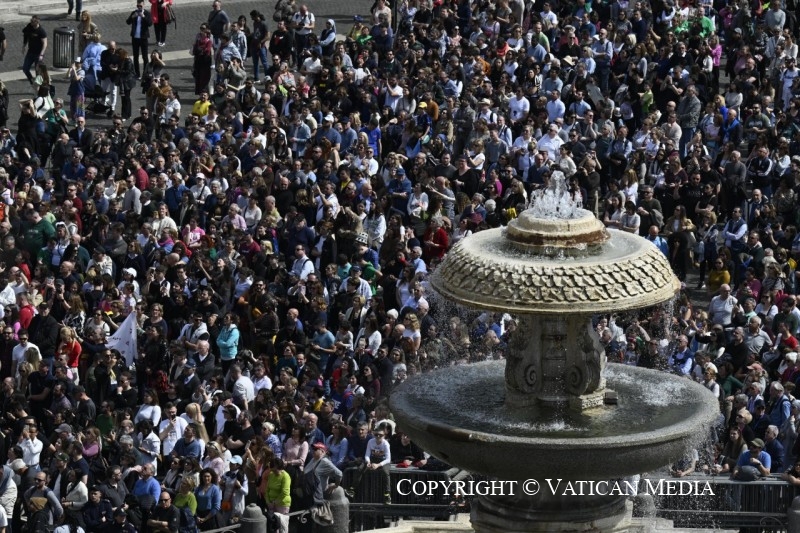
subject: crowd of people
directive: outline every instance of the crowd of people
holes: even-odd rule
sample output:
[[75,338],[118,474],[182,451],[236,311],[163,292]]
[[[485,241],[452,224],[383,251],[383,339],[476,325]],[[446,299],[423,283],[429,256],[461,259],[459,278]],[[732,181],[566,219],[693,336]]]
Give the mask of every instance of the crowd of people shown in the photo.
[[[427,278],[454,245],[472,233],[508,224],[554,178],[567,180],[569,193],[613,231],[636,233],[664,251],[680,280],[699,274],[698,287],[683,290],[671,318],[661,309],[633,317],[597,317],[597,331],[610,362],[662,368],[700,381],[720,398],[721,431],[714,443],[672,466],[675,475],[728,472],[738,479],[778,473],[800,485],[797,436],[800,313],[796,302],[800,171],[800,91],[795,3],[771,2],[567,2],[379,0],[341,37],[334,20],[318,21],[307,6],[280,0],[269,18],[256,10],[234,19],[217,0],[191,46],[195,102],[180,97],[160,52],[172,14],[170,0],[139,1],[127,18],[133,53],[107,40],[78,2],[82,54],[68,70],[68,111],[43,63],[48,35],[35,16],[24,30],[24,69],[36,97],[22,103],[15,131],[8,127],[8,91],[0,84],[0,297],[3,326],[0,353],[2,446],[9,457],[0,477],[0,527],[17,533],[23,522],[78,523],[87,531],[174,531],[189,520],[205,531],[238,519],[250,501],[279,514],[308,507],[324,510],[325,494],[341,484],[351,498],[368,470],[375,470],[390,504],[389,467],[448,469],[416,447],[393,421],[386,402],[394,386],[418,372],[502,356],[517,323],[507,314],[436,313]],[[126,358],[131,339],[106,345],[133,315],[136,352]],[[705,290],[712,301],[707,307],[695,303]],[[148,50],[151,26],[157,47]]]

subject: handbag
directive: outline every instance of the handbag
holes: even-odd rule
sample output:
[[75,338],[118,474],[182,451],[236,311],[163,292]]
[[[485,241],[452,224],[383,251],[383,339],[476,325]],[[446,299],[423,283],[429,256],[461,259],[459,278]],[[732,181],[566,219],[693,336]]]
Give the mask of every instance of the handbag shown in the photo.
[[177,18],[175,15],[172,4],[167,4],[164,9],[164,20],[165,24],[175,23],[174,24],[177,30]]

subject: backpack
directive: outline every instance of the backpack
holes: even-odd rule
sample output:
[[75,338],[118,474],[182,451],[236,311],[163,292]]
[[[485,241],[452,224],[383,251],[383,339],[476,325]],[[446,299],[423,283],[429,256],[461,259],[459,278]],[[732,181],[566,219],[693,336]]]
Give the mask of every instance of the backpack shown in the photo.
[[192,513],[190,507],[179,507],[180,513],[180,519],[179,524],[178,533],[198,533],[199,530],[197,526],[195,517]]
[[288,4],[287,0],[278,0],[275,7],[275,11],[273,15],[273,20],[276,22],[284,21],[292,16],[291,9]]

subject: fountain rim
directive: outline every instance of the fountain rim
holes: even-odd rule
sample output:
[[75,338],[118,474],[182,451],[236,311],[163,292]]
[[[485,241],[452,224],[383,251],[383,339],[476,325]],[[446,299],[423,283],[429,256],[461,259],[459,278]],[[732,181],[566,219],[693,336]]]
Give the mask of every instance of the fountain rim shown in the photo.
[[[712,396],[704,397],[703,393],[709,392],[699,384],[685,378],[656,370],[613,363],[614,371],[634,377],[651,375],[653,379],[666,380],[687,385],[680,390],[681,396],[674,407],[680,409],[687,407],[686,394],[690,393],[696,408],[680,422],[671,424],[652,430],[636,433],[611,436],[593,437],[570,436],[566,437],[528,437],[512,436],[461,428],[454,425],[440,422],[433,422],[415,411],[411,397],[402,394],[403,385],[391,396],[392,412],[400,413],[405,431],[407,423],[416,426],[422,431],[438,435],[447,435],[462,442],[515,444],[529,446],[557,446],[561,449],[574,450],[586,450],[592,448],[611,448],[615,449],[638,448],[649,444],[696,437],[697,426],[709,423],[709,416],[702,407],[703,402],[710,409]],[[451,367],[446,367],[408,379],[421,379],[433,373],[451,371]],[[485,364],[505,364],[502,360],[486,362]],[[613,389],[613,375],[608,386]],[[408,409],[398,403],[405,404]]]
[[[578,313],[588,315],[648,308],[671,300],[680,291],[681,283],[674,275],[663,253],[655,245],[639,236],[620,231],[615,231],[611,240],[622,240],[636,245],[631,251],[615,259],[614,264],[621,265],[630,264],[630,268],[636,268],[631,264],[634,260],[644,257],[648,252],[660,254],[653,257],[663,261],[670,272],[671,281],[658,286],[653,290],[635,296],[597,301],[585,301],[580,303],[555,301],[540,302],[539,306],[527,303],[518,304],[509,299],[504,299],[494,296],[478,295],[451,289],[451,283],[443,283],[441,269],[448,269],[448,258],[454,258],[453,252],[459,249],[469,247],[480,247],[486,241],[506,240],[511,247],[516,244],[505,235],[505,228],[495,228],[472,234],[464,239],[449,253],[430,278],[431,285],[442,297],[473,309],[534,315],[545,314],[565,315]],[[525,266],[541,268],[543,277],[565,277],[570,271],[608,264],[601,254],[572,257],[568,260],[557,262],[557,259],[523,258]],[[497,265],[512,265],[514,261],[500,255],[495,258]],[[600,247],[608,244],[603,242]]]

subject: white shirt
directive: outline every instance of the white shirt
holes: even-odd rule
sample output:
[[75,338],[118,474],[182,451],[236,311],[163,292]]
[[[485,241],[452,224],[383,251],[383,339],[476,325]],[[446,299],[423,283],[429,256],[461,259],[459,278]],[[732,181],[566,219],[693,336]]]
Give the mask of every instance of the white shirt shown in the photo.
[[262,389],[271,390],[272,386],[272,382],[270,378],[265,374],[262,378],[253,380],[253,384],[255,395]]
[[[14,347],[12,351],[12,362],[16,363],[17,373],[16,373],[19,378],[19,366],[25,359],[25,353],[30,347],[36,350],[37,354],[41,357],[41,354],[37,346],[30,342],[28,342],[23,346],[21,343]],[[37,371],[39,369],[34,368],[33,371]]]
[[[339,200],[333,192],[330,196],[326,197],[326,200],[330,203],[333,210],[333,216],[334,218],[338,215],[340,208]],[[316,221],[318,222],[324,218],[324,212],[326,205],[322,202],[322,198],[319,196],[315,199],[317,206],[317,212]]]
[[232,395],[235,398],[241,398],[249,402],[253,401],[255,397],[255,391],[253,382],[246,376],[240,376],[234,384]]
[[303,254],[303,257],[296,259],[293,264],[291,271],[297,274],[301,280],[306,280],[308,276],[314,272],[314,266],[313,262],[310,258]]
[[516,121],[523,119],[524,113],[528,113],[530,110],[530,103],[527,98],[523,97],[519,98],[515,97],[511,98],[508,102],[508,106],[511,120]]
[[[162,440],[162,452],[164,456],[169,455],[173,450],[178,439],[182,437],[185,430],[188,424],[184,418],[176,417],[174,421],[173,429],[170,430],[166,438]],[[170,425],[171,421],[168,418],[159,424],[159,435]]]
[[36,438],[33,439],[29,438],[24,440],[19,444],[23,451],[23,460],[27,466],[31,467],[39,465],[40,461],[40,454],[43,448],[43,443]]
[[546,150],[548,154],[548,159],[554,160],[557,158],[560,148],[564,143],[563,141],[557,134],[551,138],[548,132],[539,139],[537,146],[538,150]]

